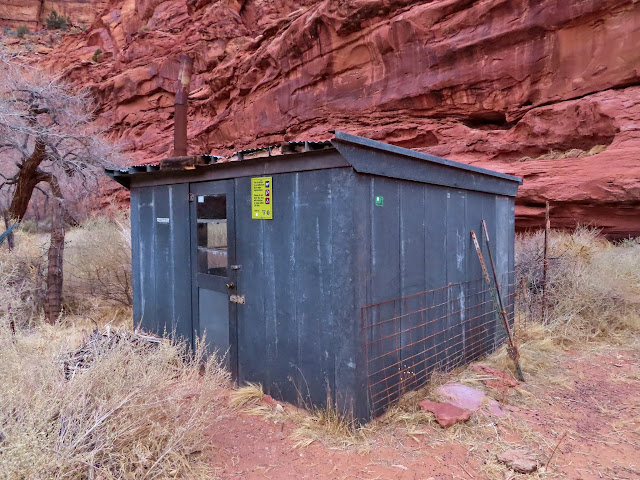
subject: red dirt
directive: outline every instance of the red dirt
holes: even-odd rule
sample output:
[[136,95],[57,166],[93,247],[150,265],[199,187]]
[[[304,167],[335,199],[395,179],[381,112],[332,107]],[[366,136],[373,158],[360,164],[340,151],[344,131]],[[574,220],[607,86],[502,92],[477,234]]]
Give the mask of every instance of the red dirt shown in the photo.
[[[564,369],[567,376],[567,385],[544,389],[532,378],[521,387],[534,395],[542,406],[534,410],[511,400],[508,417],[496,420],[496,432],[514,448],[525,443],[510,426],[521,419],[530,429],[543,435],[548,446],[532,453],[538,456],[542,471],[533,476],[563,478],[572,480],[607,479],[640,479],[640,352],[636,349],[617,350],[610,348],[587,354],[568,353],[559,368]],[[483,469],[483,459],[493,459],[501,447],[491,440],[471,450],[460,443],[433,443],[428,434],[411,437],[399,426],[376,436],[368,453],[359,453],[355,448],[333,449],[316,442],[305,448],[294,449],[290,435],[296,426],[292,421],[276,424],[261,418],[241,413],[231,415],[212,426],[211,432],[216,448],[213,461],[218,475],[223,478],[264,479],[430,479],[494,479],[489,470]],[[527,478],[500,466],[503,470],[498,478]],[[555,445],[556,449],[548,470],[543,469]],[[424,430],[436,428],[425,425]]]

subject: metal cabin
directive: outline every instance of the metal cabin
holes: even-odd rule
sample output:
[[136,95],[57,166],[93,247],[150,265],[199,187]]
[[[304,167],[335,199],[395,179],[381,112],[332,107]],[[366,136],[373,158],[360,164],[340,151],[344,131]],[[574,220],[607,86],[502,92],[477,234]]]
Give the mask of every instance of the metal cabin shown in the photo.
[[324,406],[328,400],[360,420],[380,414],[405,391],[423,386],[433,369],[448,369],[493,351],[504,339],[469,231],[482,232],[481,221],[485,219],[507,309],[512,315],[514,252],[514,201],[521,179],[340,132],[330,142],[286,144],[280,147],[238,152],[236,162],[205,156],[168,159],[158,166],[148,165],[106,172],[131,191],[134,322],[155,333],[171,332],[190,341],[206,333],[209,348],[227,352],[228,366],[237,382],[260,382],[271,396],[298,404]]

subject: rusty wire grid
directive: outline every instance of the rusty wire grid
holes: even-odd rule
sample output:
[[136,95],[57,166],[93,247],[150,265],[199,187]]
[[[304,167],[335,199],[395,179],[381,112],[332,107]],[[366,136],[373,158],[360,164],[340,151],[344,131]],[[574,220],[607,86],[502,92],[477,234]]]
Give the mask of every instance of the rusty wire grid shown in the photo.
[[[492,352],[506,340],[507,336],[500,313],[496,309],[491,297],[491,289],[484,278],[472,281],[462,282],[363,307],[362,315],[367,373],[371,412],[374,416],[382,413],[405,392],[419,388],[427,383],[434,370],[447,371]],[[503,300],[509,323],[513,326],[514,316],[514,274],[510,272],[498,276]]]

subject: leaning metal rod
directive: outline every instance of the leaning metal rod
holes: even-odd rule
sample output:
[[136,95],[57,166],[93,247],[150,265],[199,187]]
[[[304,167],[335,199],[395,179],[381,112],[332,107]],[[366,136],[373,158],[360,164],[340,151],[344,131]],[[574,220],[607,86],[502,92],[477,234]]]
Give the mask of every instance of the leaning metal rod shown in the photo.
[[523,380],[519,365],[517,361],[519,354],[516,344],[511,334],[507,320],[506,313],[502,299],[499,283],[490,245],[490,240],[485,220],[483,218],[482,223],[486,246],[493,274],[494,282],[502,317],[510,339],[511,347],[513,350],[514,361],[516,362],[516,368],[518,371],[518,376],[520,380]]
[[506,314],[502,299],[501,292],[500,294],[499,284],[495,267],[495,264],[493,260],[492,253],[490,246],[490,241],[488,231],[484,218],[481,222],[482,224],[489,260],[492,270],[495,286],[496,291],[499,303],[500,310],[503,316],[506,316]]
[[498,299],[496,293],[497,289],[491,288],[492,286],[491,278],[488,271],[475,231],[471,230],[471,236],[475,246],[484,276],[489,286],[490,291],[495,310],[501,317],[508,337],[509,345],[507,349],[509,355],[514,361],[518,380],[525,381],[519,363],[519,353],[512,336],[505,310],[500,308],[501,303]]

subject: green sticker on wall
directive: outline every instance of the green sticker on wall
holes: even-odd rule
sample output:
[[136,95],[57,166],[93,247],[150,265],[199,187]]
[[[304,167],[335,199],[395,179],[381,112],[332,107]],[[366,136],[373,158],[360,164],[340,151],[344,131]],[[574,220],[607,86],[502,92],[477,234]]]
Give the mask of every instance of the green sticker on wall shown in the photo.
[[383,206],[384,200],[383,196],[376,196],[375,199],[375,206]]

